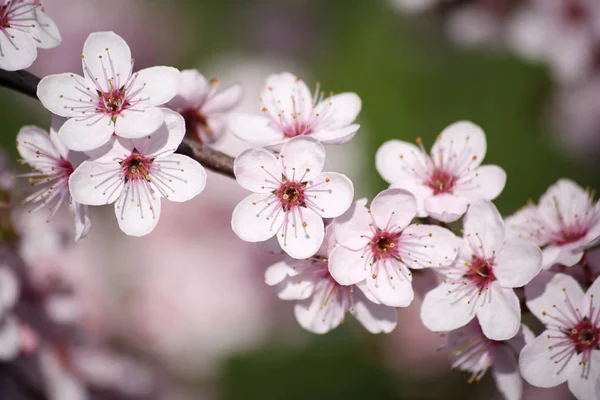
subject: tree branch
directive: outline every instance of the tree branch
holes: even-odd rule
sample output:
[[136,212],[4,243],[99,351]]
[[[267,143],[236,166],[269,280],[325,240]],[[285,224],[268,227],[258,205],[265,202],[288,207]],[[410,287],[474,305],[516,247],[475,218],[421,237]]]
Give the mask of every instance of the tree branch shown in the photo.
[[[233,171],[233,158],[225,154],[215,150],[205,145],[189,140],[184,140],[179,147],[177,152],[190,157],[202,164],[206,168],[213,171],[235,179]],[[37,99],[37,88],[40,78],[26,71],[20,71],[12,72],[0,70],[0,85],[11,89]]]

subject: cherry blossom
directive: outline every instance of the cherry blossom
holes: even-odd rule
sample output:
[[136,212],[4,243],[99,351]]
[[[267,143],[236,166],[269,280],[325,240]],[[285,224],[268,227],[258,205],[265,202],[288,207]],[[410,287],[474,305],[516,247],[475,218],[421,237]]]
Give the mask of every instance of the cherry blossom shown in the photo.
[[325,238],[321,247],[315,255],[305,260],[295,260],[288,257],[284,260],[271,265],[266,271],[265,280],[267,284],[276,288],[278,293],[278,297],[284,300],[297,300],[294,310],[297,321],[304,328],[311,332],[321,334],[326,333],[343,323],[346,312],[350,312],[368,331],[375,334],[392,332],[396,325],[396,312],[394,308],[382,305],[370,295],[364,281],[358,285],[343,286],[336,282],[328,271],[328,256],[336,244],[331,224],[326,230]]
[[28,178],[30,183],[36,190],[22,201],[26,204],[34,206],[28,211],[34,211],[47,207],[50,213],[48,221],[54,216],[64,202],[75,219],[75,242],[89,233],[91,224],[88,207],[72,199],[69,189],[69,178],[73,171],[88,157],[82,153],[70,151],[62,144],[57,134],[57,129],[52,127],[49,133],[42,129],[35,126],[25,126],[19,132],[16,140],[17,148],[24,162],[33,168],[33,172],[20,175]]
[[148,135],[157,130],[164,121],[164,115],[158,107],[168,102],[176,95],[180,73],[176,68],[162,66],[147,68],[133,74],[134,60],[127,44],[121,37],[112,32],[98,32],[90,34],[84,45],[82,59],[84,77],[71,73],[46,76],[39,84],[37,94],[43,105],[56,115],[69,118],[61,128],[58,133],[65,146],[73,150],[88,151],[98,148],[107,142],[114,133],[118,136],[130,139],[138,139]]
[[579,400],[596,399],[600,397],[600,388],[597,384],[600,374],[600,280],[596,280],[585,294],[577,282],[569,275],[544,272],[525,288],[526,304],[530,311],[545,325],[547,329],[521,351],[519,362],[521,374],[526,381],[535,386],[547,388],[554,387],[566,382],[571,392]]
[[421,311],[421,317],[425,326],[433,331],[450,331],[464,326],[477,317],[485,335],[492,340],[508,340],[516,335],[520,327],[521,315],[519,300],[512,288],[525,286],[540,272],[542,256],[540,249],[534,244],[524,241],[505,241],[505,230],[502,218],[493,204],[486,200],[481,200],[471,205],[464,219],[464,234],[458,257],[453,265],[448,268],[439,270],[444,276],[443,282],[425,295]]
[[473,320],[463,327],[448,333],[448,349],[451,357],[452,367],[471,373],[468,383],[479,382],[490,368],[498,390],[502,393],[507,400],[521,400],[523,392],[523,384],[517,360],[518,355],[525,345],[533,340],[535,336],[527,326],[522,323],[516,336],[506,341],[496,341],[488,339],[483,333],[477,321]]
[[439,135],[431,150],[431,155],[427,154],[422,144],[421,139],[417,139],[418,147],[410,143],[397,140],[388,141],[379,148],[376,155],[376,167],[381,176],[394,187],[405,189],[413,193],[417,199],[419,217],[429,216],[444,222],[456,221],[466,212],[468,205],[480,199],[493,200],[500,194],[506,184],[506,173],[500,167],[493,165],[480,166],[486,152],[486,138],[481,128],[469,121],[460,121],[449,126]]
[[230,118],[230,130],[241,139],[256,144],[279,150],[282,144],[297,136],[310,136],[327,145],[339,145],[347,143],[354,137],[360,126],[353,123],[357,117],[362,107],[360,98],[354,93],[330,94],[327,98],[321,93],[319,83],[313,96],[304,82],[289,72],[285,72],[269,76],[260,98],[260,108],[264,116],[250,115],[235,115]]
[[234,162],[234,170],[237,181],[244,188],[254,192],[239,203],[233,211],[232,220],[232,229],[243,240],[249,242],[260,242],[265,241],[276,235],[282,249],[290,256],[297,259],[305,259],[314,255],[321,246],[324,236],[324,224],[322,218],[334,218],[344,213],[351,205],[354,192],[353,184],[345,175],[331,172],[322,172],[325,160],[325,149],[315,138],[299,137],[291,140],[282,147],[281,153],[277,157],[265,149],[250,149],[239,155]]
[[219,80],[214,78],[209,81],[197,70],[182,70],[180,76],[178,94],[167,104],[170,108],[178,112],[185,118],[187,133],[192,136],[201,143],[212,144],[218,141],[227,130],[226,116],[241,102],[243,95],[243,89],[240,84],[236,84],[218,93]]
[[335,237],[339,245],[334,248],[330,255],[329,261],[330,273],[336,281],[343,285],[353,285],[366,280],[367,286],[375,299],[385,305],[397,307],[406,307],[412,302],[414,295],[412,284],[412,274],[409,268],[419,269],[429,267],[441,267],[450,265],[456,257],[459,242],[453,233],[444,228],[430,225],[410,224],[417,211],[416,201],[413,195],[403,189],[389,189],[379,193],[373,200],[369,210],[366,206],[366,199],[359,200],[343,215],[334,220]]
[[573,181],[566,179],[561,179],[550,187],[540,199],[538,206],[528,205],[506,220],[507,230],[508,235],[515,239],[526,239],[542,246],[547,245],[543,251],[543,268],[549,268],[556,264],[567,266],[572,266],[578,263],[582,258],[585,250],[593,247],[600,243],[600,203],[593,201],[593,195],[588,191],[581,188]]
[[0,69],[11,71],[21,70],[30,67],[37,57],[37,48],[47,49],[57,47],[61,42],[61,36],[55,24],[43,11],[42,4],[32,0],[0,0]]
[[203,167],[197,162],[186,156],[174,153],[186,133],[183,117],[171,110],[163,109],[164,122],[156,131],[142,139],[129,139],[113,138],[109,145],[106,152],[94,161],[85,161],[74,171],[69,180],[70,190],[74,199],[82,204],[99,205],[114,203],[115,212],[121,231],[133,236],[141,236],[150,233],[157,224],[161,208],[161,197],[176,202],[187,201],[199,194],[205,187],[206,173]]

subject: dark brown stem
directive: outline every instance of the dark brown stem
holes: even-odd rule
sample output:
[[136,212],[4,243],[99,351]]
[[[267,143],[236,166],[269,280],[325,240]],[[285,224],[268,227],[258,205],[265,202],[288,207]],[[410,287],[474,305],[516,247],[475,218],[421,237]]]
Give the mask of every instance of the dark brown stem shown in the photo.
[[[188,156],[199,162],[206,168],[213,171],[235,179],[233,171],[233,158],[221,152],[212,149],[206,145],[186,140],[179,146],[177,152]],[[26,71],[20,71],[12,72],[0,70],[0,85],[14,90],[37,99],[37,88],[40,78]]]

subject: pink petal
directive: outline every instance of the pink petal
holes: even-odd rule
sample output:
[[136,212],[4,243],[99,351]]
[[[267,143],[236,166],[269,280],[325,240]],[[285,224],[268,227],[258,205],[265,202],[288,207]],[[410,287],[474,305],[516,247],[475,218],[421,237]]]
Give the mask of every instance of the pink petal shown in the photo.
[[376,304],[368,300],[361,290],[355,290],[353,294],[354,298],[354,307],[350,309],[350,313],[371,333],[375,334],[382,333],[389,333],[395,329],[397,322],[397,313],[395,308],[386,306],[381,304]]
[[503,288],[498,281],[494,281],[488,287],[487,299],[480,303],[477,307],[476,313],[484,335],[490,339],[499,341],[502,340],[507,340],[515,336],[519,331],[521,324],[521,314],[519,300],[512,289]]
[[417,217],[427,217],[428,213],[425,208],[425,202],[428,198],[432,198],[434,196],[433,191],[429,186],[423,183],[419,182],[415,180],[400,180],[390,186],[390,188],[404,189],[414,195],[417,201]]
[[421,180],[416,177],[413,169],[420,169],[426,164],[426,160],[422,151],[414,144],[397,140],[391,140],[386,142],[377,150],[376,157],[376,166],[377,170],[384,180],[391,184],[399,184],[405,181],[415,182],[421,184]]
[[301,212],[299,207],[291,209],[284,221],[283,226],[277,234],[277,237],[281,247],[290,257],[297,259],[305,259],[316,254],[322,244],[324,237],[324,224],[322,219],[316,212],[304,208]]
[[542,265],[543,269],[547,269],[557,264],[569,267],[575,265],[582,259],[584,252],[583,250],[576,250],[572,245],[549,245],[543,249],[543,260]]
[[232,133],[240,139],[250,143],[262,145],[283,141],[284,137],[283,134],[273,126],[271,122],[268,118],[261,116],[239,114],[230,116],[228,122],[229,128]]
[[371,230],[369,226],[372,222],[372,218],[366,207],[367,199],[360,199],[355,202],[345,213],[334,220],[334,232],[336,240],[342,245],[350,249],[357,250],[361,249],[365,246],[372,234]]
[[[354,188],[351,180],[344,175],[331,172],[324,172],[312,182],[310,182],[305,193],[313,204],[317,206],[316,212],[325,218],[332,218],[337,217],[344,213],[351,206],[354,196]],[[325,182],[311,189],[309,185],[321,183]]]
[[207,175],[203,166],[199,163],[189,157],[179,154],[172,154],[168,156],[156,158],[152,166],[160,167],[157,172],[153,167],[151,170],[151,177],[153,185],[162,187],[164,192],[166,192],[166,199],[177,202],[182,202],[190,200],[203,191],[206,185]]
[[128,109],[121,111],[117,117],[114,132],[119,137],[130,139],[138,139],[148,135],[150,135],[157,131],[165,121],[165,115],[162,109],[156,107],[152,107],[141,110]]
[[575,279],[565,274],[554,274],[543,271],[525,287],[526,304],[530,311],[543,323],[547,325],[555,325],[556,321],[548,315],[543,315],[546,313],[560,317],[562,315],[572,315],[567,299],[568,298],[574,307],[580,307],[585,305],[583,291]]
[[370,273],[371,269],[368,258],[362,257],[362,251],[356,251],[348,249],[339,245],[333,249],[329,255],[328,263],[329,271],[333,278],[341,285],[348,285],[355,284],[365,279]]
[[588,193],[573,181],[566,179],[561,179],[547,189],[540,199],[538,207],[539,212],[551,231],[556,232],[560,231],[562,227],[578,220],[578,216],[582,216],[591,211],[591,206]]
[[453,222],[461,218],[463,214],[467,211],[468,202],[467,199],[449,194],[439,194],[426,198],[424,201],[424,208],[427,214],[433,218],[446,223]]
[[308,115],[312,109],[312,96],[305,83],[294,75],[288,72],[271,75],[267,78],[265,87],[261,95],[262,105],[272,113],[277,115],[277,110],[284,110],[286,114],[290,115],[295,109],[297,113]]
[[468,121],[459,121],[449,126],[442,131],[439,138],[432,147],[431,151],[431,155],[433,159],[453,160],[454,168],[454,172],[465,171],[469,168],[472,170],[479,166],[486,153],[486,139],[483,130],[478,126]]
[[230,111],[240,103],[243,97],[244,91],[241,84],[236,84],[215,95],[208,100],[202,108],[202,112],[206,114],[225,113]]
[[118,89],[125,85],[130,75],[132,60],[130,49],[126,42],[119,36],[113,32],[96,32],[89,35],[83,47],[83,58],[82,60],[84,73],[86,78],[100,86],[103,92],[108,92],[110,89],[108,80],[113,79],[115,89]]
[[234,173],[239,184],[246,189],[256,193],[268,193],[279,188],[281,184],[281,167],[277,159],[272,153],[262,149],[248,149],[239,155],[234,162]]
[[139,237],[151,233],[156,226],[160,217],[161,207],[161,198],[158,192],[152,193],[148,193],[145,187],[146,181],[129,181],[124,187],[120,198],[116,200],[114,207],[119,227],[127,235]]
[[170,101],[169,106],[170,107],[177,111],[183,111],[187,109],[195,109],[199,107],[205,99],[209,91],[209,84],[205,77],[196,69],[190,69],[188,70],[182,70],[180,73],[178,85],[178,91],[175,97]]
[[492,200],[499,196],[505,186],[507,177],[506,172],[500,167],[493,165],[485,165],[476,169],[471,173],[462,178],[456,183],[456,188],[452,191],[455,195],[464,197],[474,201],[482,199]]
[[522,377],[530,384],[539,387],[546,388],[555,387],[566,381],[569,375],[570,369],[580,372],[577,368],[576,356],[572,358],[567,366],[563,369],[564,363],[555,363],[551,357],[557,350],[550,348],[556,344],[556,340],[550,339],[547,336],[555,336],[555,330],[546,330],[539,335],[534,341],[526,345],[519,355],[519,366]]
[[326,153],[324,148],[317,140],[307,137],[300,136],[292,139],[285,144],[282,149],[279,157],[284,167],[283,172],[288,180],[294,180],[311,181],[316,179],[321,172],[325,162]]
[[381,192],[372,200],[370,208],[372,216],[376,223],[378,228],[389,231],[406,228],[417,214],[417,206],[415,197],[409,192],[401,189],[389,189]]
[[498,346],[495,354],[494,363],[492,369],[492,374],[498,390],[503,395],[506,400],[521,400],[523,392],[523,384],[515,355],[508,346]]
[[127,91],[128,96],[133,93],[138,93],[134,96],[128,100],[136,105],[132,108],[140,108],[160,106],[167,103],[177,94],[180,72],[176,68],[163,66],[157,66],[141,70],[134,74],[134,84]]
[[540,217],[536,206],[531,204],[522,208],[510,217],[505,218],[505,230],[506,240],[520,240],[525,239],[530,241],[539,246],[542,246],[548,243],[547,235],[544,234],[544,225]]
[[463,221],[464,233],[465,238],[469,242],[474,253],[480,257],[490,259],[495,255],[499,253],[503,246],[505,238],[504,233],[504,224],[502,218],[494,205],[490,201],[484,200],[480,200],[470,205]]
[[424,298],[421,309],[421,319],[424,325],[429,329],[435,332],[445,332],[460,328],[468,324],[475,316],[475,309],[474,304],[469,304],[467,297],[457,296],[454,292],[456,287],[452,285],[444,283],[427,293]]
[[497,253],[494,262],[493,271],[494,275],[503,287],[507,287],[512,288],[525,286],[541,271],[542,252],[535,244],[522,241],[520,242],[510,242],[503,246],[499,253]]
[[284,214],[280,204],[276,202],[269,204],[265,201],[268,195],[262,194],[251,194],[240,202],[233,211],[231,224],[234,232],[243,240],[249,242],[259,242],[264,241],[274,236],[283,224]]
[[100,147],[109,141],[114,131],[114,126],[109,115],[95,116],[89,119],[71,118],[65,122],[57,134],[67,148],[71,150],[80,151],[88,151],[96,149]]

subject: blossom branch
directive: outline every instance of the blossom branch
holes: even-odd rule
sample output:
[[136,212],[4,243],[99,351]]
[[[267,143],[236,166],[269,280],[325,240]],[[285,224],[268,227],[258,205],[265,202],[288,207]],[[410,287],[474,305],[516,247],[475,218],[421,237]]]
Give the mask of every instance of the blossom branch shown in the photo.
[[[201,163],[205,167],[213,171],[235,179],[233,171],[233,158],[225,154],[210,148],[200,143],[185,140],[179,147],[177,152],[190,157]],[[13,72],[0,70],[0,85],[37,99],[37,88],[40,78],[26,71],[19,71]]]

